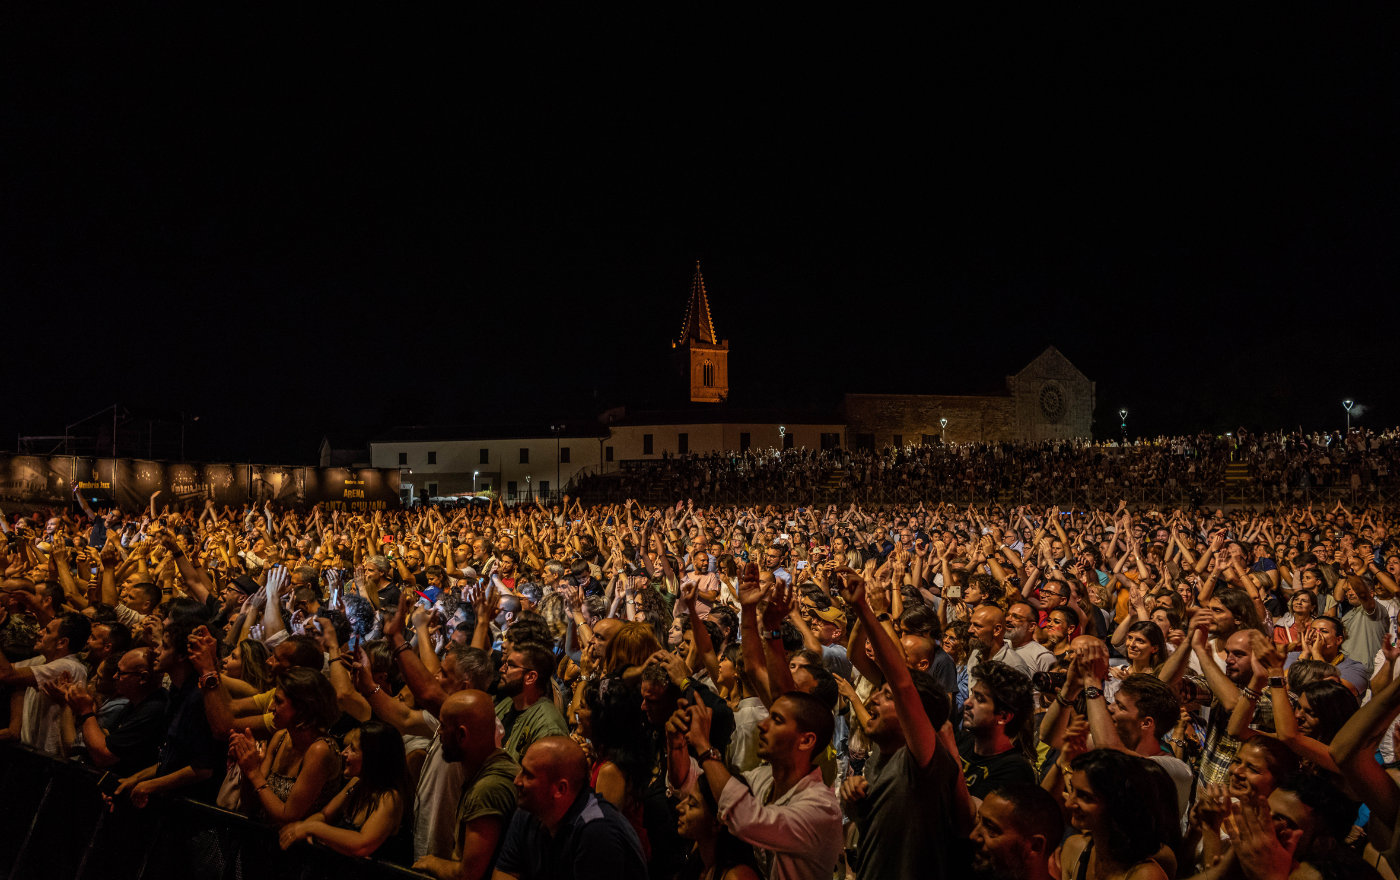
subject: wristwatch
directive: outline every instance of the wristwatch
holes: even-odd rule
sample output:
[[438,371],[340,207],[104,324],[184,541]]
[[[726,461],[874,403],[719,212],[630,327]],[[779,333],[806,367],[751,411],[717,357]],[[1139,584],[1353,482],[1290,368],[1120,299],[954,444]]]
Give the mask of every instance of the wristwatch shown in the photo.
[[891,615],[886,612],[882,612],[876,615],[876,620],[879,622],[888,622],[892,621]]
[[199,688],[205,690],[213,690],[218,688],[220,680],[217,672],[209,672],[200,677],[198,684]]
[[1090,700],[1095,700],[1103,697],[1104,693],[1102,689],[1090,686],[1083,689],[1083,693],[1086,698]]
[[1271,689],[1276,688],[1286,688],[1286,682],[1283,677],[1273,676],[1268,679],[1268,685]]
[[782,636],[781,630],[777,629],[769,631],[765,631],[763,635],[768,640],[780,640]]
[[707,761],[718,761],[723,763],[723,756],[717,748],[712,747],[699,756],[699,763],[703,764]]
[[95,717],[95,713],[91,712],[80,714],[75,720],[75,725],[80,731],[87,719]]

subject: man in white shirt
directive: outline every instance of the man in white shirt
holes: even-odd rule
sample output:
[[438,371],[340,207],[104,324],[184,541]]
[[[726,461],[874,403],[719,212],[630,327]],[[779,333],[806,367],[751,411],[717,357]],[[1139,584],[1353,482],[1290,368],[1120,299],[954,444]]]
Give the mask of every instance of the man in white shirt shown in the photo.
[[[1184,816],[1188,807],[1193,772],[1189,766],[1161,746],[1160,738],[1170,733],[1180,715],[1180,701],[1174,689],[1153,675],[1140,673],[1127,676],[1109,706],[1101,696],[1086,700],[1091,735],[1096,748],[1114,748],[1154,760],[1166,771],[1176,785],[1178,816]],[[1100,641],[1087,659],[1081,655],[1080,662],[1087,670],[1084,685],[1100,689],[1109,669],[1107,651]]]
[[[824,784],[821,770],[812,763],[829,746],[835,723],[831,712],[814,696],[792,691],[778,698],[759,728],[759,756],[765,763],[743,774],[743,783],[731,774],[720,752],[709,743],[712,711],[703,706],[681,707],[666,724],[669,755],[668,780],[674,789],[685,791],[698,784],[709,785],[718,803],[720,819],[733,835],[754,846],[759,860],[770,880],[830,880],[842,850],[842,816],[835,792]],[[687,744],[701,757],[699,763],[689,756]]]
[[1033,637],[1037,615],[1029,605],[1024,603],[1018,603],[1011,606],[1006,618],[1005,627],[1005,636],[1015,653],[1021,657],[1032,674],[1051,669],[1055,663],[1055,654],[1036,641]]
[[[0,653],[0,684],[7,688],[13,696],[23,695],[21,724],[18,730],[22,743],[54,756],[61,754],[62,717],[67,708],[64,699],[53,699],[42,689],[67,674],[75,684],[85,684],[87,676],[86,668],[75,655],[86,646],[90,633],[90,621],[84,615],[69,612],[53,618],[44,629],[36,646],[39,655],[14,666]],[[10,728],[0,734],[12,739],[16,729],[13,717]],[[18,701],[11,699],[12,716]]]
[[1001,609],[993,605],[981,605],[974,610],[969,621],[969,644],[972,649],[966,665],[969,675],[969,691],[976,685],[976,666],[985,660],[999,661],[1029,677],[1032,672],[1025,659],[1015,651],[1005,637],[1006,615]]

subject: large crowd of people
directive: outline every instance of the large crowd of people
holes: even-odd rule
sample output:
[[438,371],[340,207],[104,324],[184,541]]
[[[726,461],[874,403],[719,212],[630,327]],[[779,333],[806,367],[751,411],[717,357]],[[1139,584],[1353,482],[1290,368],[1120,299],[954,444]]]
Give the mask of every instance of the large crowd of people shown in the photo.
[[[14,512],[1,519],[0,672],[5,740],[109,773],[114,784],[93,792],[117,811],[138,811],[176,795],[252,817],[285,849],[310,846],[397,863],[436,878],[705,878],[1209,878],[1367,877],[1400,846],[1400,763],[1394,752],[1400,705],[1400,512],[1377,504],[1216,509],[1112,504],[1085,510],[954,504],[722,506],[705,502],[706,487],[742,477],[746,454],[677,460],[694,490],[664,503],[437,506],[367,513],[151,504],[145,511],[95,510],[79,496],[70,509]],[[1386,472],[1393,441],[1356,432],[1349,438],[1249,437],[1163,441],[1124,459],[1078,444],[847,455],[839,464],[851,480],[906,479],[921,492],[958,480],[1216,479],[1235,449],[1272,474]],[[808,480],[837,459],[805,455]]]
[[1007,492],[1118,492],[1145,488],[1206,492],[1226,486],[1228,466],[1239,465],[1233,477],[1240,485],[1282,496],[1292,491],[1333,487],[1358,491],[1395,485],[1400,468],[1400,431],[1306,434],[1301,432],[1253,433],[1243,428],[1225,435],[1205,434],[1119,442],[1066,441],[947,444],[935,441],[880,449],[750,449],[736,452],[692,454],[633,463],[616,476],[588,475],[576,487],[586,497],[648,498],[660,494],[708,500],[739,494],[774,500],[809,500],[814,492],[858,499],[874,494],[922,500],[932,498],[995,499]]

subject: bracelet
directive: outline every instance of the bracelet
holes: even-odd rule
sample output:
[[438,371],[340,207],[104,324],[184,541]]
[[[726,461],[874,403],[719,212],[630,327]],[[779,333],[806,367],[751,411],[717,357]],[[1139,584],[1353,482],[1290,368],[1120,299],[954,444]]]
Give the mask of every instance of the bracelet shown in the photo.
[[1260,694],[1249,687],[1246,686],[1240,689],[1240,695],[1244,698],[1252,702],[1258,701]]
[[268,787],[268,782],[265,781],[264,783],[258,786],[254,790],[255,794]]
[[1069,707],[1073,705],[1073,700],[1067,699],[1061,692],[1057,692],[1055,696],[1056,701],[1063,707]]
[[407,642],[405,642],[397,648],[396,648],[394,652],[394,657],[406,650],[410,650],[412,646]]

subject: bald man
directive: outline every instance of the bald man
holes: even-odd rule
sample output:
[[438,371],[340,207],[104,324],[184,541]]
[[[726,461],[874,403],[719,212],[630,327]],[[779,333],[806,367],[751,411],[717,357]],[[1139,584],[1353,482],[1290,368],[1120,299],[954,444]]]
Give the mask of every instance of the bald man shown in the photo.
[[614,618],[608,618],[596,622],[593,627],[594,640],[591,646],[592,653],[596,662],[601,663],[605,655],[607,645],[610,641],[622,627],[622,622]]
[[492,699],[482,691],[469,689],[453,692],[443,703],[439,714],[441,751],[444,760],[461,765],[465,781],[457,809],[455,843],[451,859],[428,854],[419,858],[412,866],[442,880],[480,880],[491,876],[500,847],[517,806],[514,779],[520,768],[506,751],[496,746],[496,716]]
[[493,879],[548,880],[567,877],[583,880],[646,880],[647,871],[638,836],[628,821],[609,802],[593,793],[588,786],[589,767],[582,749],[569,737],[553,736],[537,740],[525,752],[515,784],[520,809],[515,814],[496,863]]
[[972,649],[967,664],[970,691],[977,683],[976,666],[985,660],[996,660],[1023,673],[1029,678],[1033,672],[1024,660],[1012,647],[1005,637],[1005,613],[995,605],[981,605],[974,610],[969,621],[969,645]]

